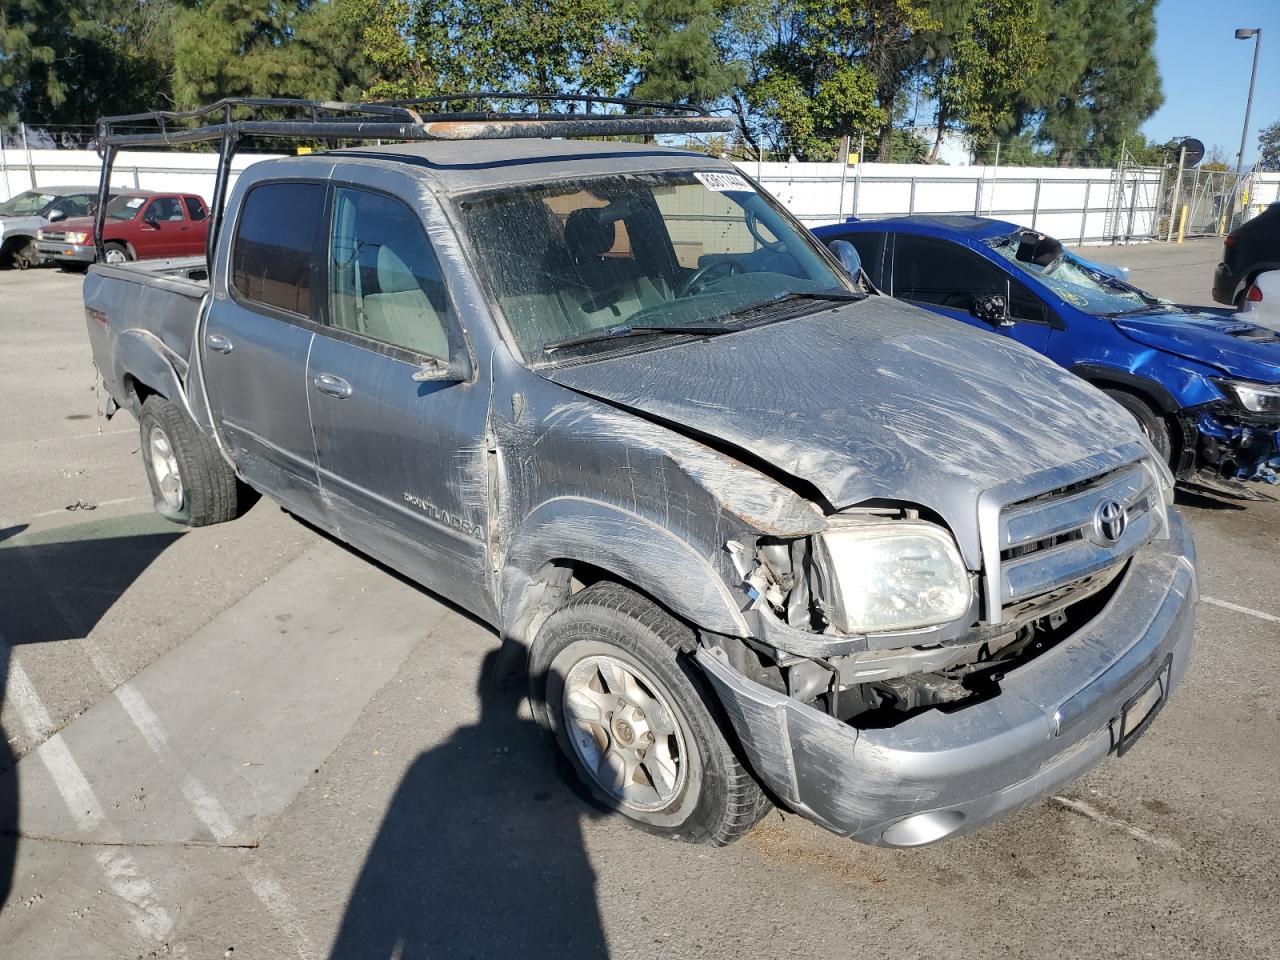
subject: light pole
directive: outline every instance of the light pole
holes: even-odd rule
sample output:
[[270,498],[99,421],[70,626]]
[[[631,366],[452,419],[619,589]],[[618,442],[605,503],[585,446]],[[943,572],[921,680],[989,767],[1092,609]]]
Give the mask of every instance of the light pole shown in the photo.
[[1238,174],[1242,173],[1243,157],[1247,142],[1252,101],[1256,76],[1262,28],[1239,28],[1235,30],[1235,38],[1239,40],[1255,39],[1255,48],[1253,56],[1251,77],[1244,121],[1240,150],[1238,154],[1236,172]]

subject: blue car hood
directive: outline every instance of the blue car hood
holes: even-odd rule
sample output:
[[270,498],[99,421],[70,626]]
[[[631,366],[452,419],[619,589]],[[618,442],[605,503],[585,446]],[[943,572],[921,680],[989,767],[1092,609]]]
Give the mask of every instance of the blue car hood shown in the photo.
[[1163,314],[1145,314],[1114,318],[1115,325],[1138,343],[1218,368],[1228,376],[1268,383],[1280,382],[1280,334],[1256,325],[1204,312],[1171,312]]

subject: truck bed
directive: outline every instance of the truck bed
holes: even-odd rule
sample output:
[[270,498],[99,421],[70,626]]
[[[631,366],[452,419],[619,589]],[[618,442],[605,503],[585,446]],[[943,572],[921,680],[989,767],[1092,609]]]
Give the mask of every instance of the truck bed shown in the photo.
[[[118,265],[94,264],[85,279],[84,293],[87,321],[95,363],[108,390],[121,406],[130,406],[130,394],[123,379],[130,365],[123,354],[127,354],[136,369],[139,350],[144,349],[170,366],[179,382],[185,381],[201,302],[208,291],[207,267],[204,257],[187,257],[174,259],[139,261]],[[149,384],[158,390],[161,384]]]

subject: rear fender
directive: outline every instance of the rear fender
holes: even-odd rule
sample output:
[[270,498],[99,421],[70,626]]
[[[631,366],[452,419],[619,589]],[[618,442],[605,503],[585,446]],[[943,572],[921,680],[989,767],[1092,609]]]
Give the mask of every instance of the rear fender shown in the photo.
[[[131,380],[179,405],[189,417],[195,420],[183,382],[187,363],[170,349],[155,335],[143,330],[125,330],[116,340],[113,357],[116,383],[124,384]],[[125,399],[136,416],[140,411],[140,399],[136,390],[131,390]]]

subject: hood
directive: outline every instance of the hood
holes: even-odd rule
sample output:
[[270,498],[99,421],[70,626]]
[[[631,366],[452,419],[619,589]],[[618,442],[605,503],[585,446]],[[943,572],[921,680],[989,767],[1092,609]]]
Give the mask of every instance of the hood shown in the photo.
[[[48,231],[60,232],[85,232],[92,236],[94,225],[93,217],[75,217],[44,225],[44,229]],[[108,220],[104,225],[104,233],[110,226],[112,221]]]
[[976,514],[978,493],[999,483],[1111,449],[1141,436],[1132,417],[1089,385],[1016,342],[882,297],[711,339],[542,372],[551,380],[580,392],[654,417],[677,429],[718,438],[817,488],[837,510],[877,497],[919,504],[942,514],[956,534],[968,559],[976,559]]
[[1130,337],[1143,345],[1169,352],[1190,360],[1215,366],[1229,376],[1269,383],[1280,382],[1280,334],[1249,322],[1205,312],[1185,311],[1116,317],[1115,325]]

